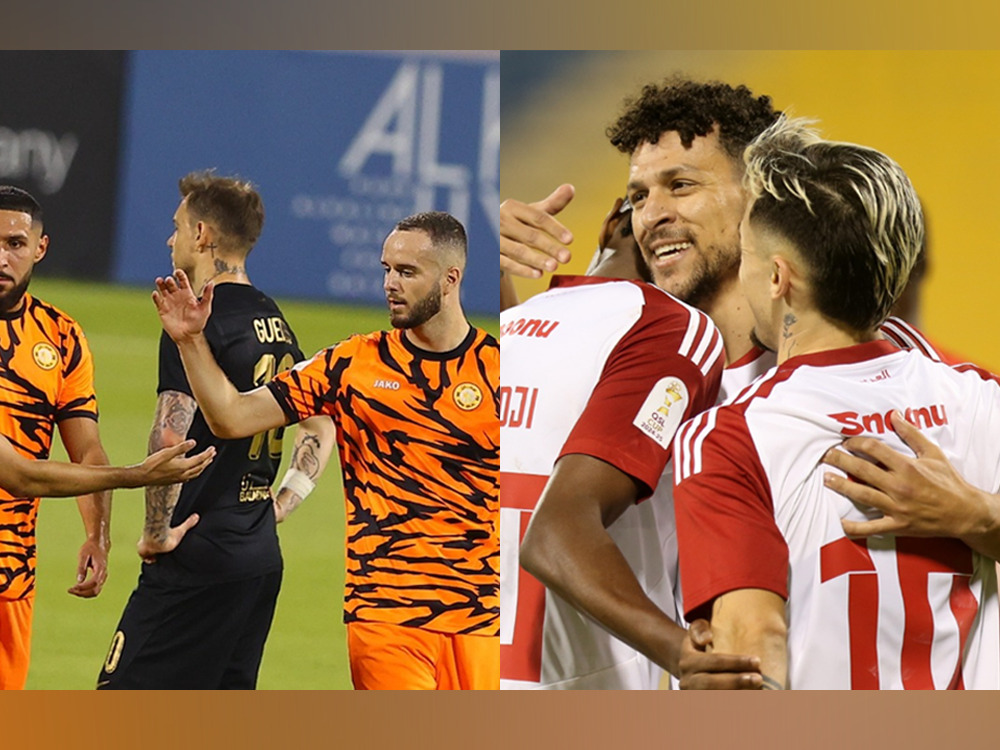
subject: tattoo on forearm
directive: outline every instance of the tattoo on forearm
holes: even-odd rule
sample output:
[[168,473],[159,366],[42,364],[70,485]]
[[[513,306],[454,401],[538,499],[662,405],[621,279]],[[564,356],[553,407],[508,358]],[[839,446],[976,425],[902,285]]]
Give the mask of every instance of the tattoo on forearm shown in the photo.
[[[154,421],[149,440],[149,451],[153,452],[168,445],[172,445],[185,438],[193,420],[197,405],[194,399],[186,394],[175,391],[165,391],[159,395]],[[170,527],[171,518],[182,488],[181,484],[147,487],[145,491],[145,514],[144,535],[158,543],[165,541]]]
[[186,437],[187,432],[191,425],[196,408],[196,403],[184,394],[169,392],[172,394],[165,400],[164,411],[158,424],[171,432],[178,438],[182,439]]
[[320,462],[319,458],[320,440],[316,435],[306,434],[296,440],[290,463],[291,468],[301,471],[314,481],[318,478],[320,471]]
[[782,684],[781,684],[771,677],[766,675],[762,675],[763,685],[762,684],[763,689],[768,690],[783,690],[784,688]]

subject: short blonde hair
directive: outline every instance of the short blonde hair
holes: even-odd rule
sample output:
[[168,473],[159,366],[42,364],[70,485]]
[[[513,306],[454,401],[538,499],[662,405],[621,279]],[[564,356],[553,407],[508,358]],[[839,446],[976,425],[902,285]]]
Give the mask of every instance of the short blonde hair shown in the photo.
[[901,294],[924,243],[924,224],[920,201],[907,175],[895,161],[879,151],[854,144],[822,140],[809,120],[782,117],[745,148],[746,186],[753,200],[749,220],[790,240],[808,264],[815,304],[823,314],[858,331],[877,327],[888,315],[893,304]]

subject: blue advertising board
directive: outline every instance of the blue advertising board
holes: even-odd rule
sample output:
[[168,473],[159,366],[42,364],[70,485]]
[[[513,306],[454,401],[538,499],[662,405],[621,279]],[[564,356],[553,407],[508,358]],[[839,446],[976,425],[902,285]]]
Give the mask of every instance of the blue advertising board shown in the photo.
[[146,284],[171,270],[166,240],[172,230],[171,219],[179,199],[177,180],[189,171],[214,168],[221,174],[238,175],[256,184],[265,202],[266,218],[263,233],[247,264],[253,282],[269,294],[366,304],[384,304],[380,258],[382,242],[398,220],[418,211],[445,210],[463,222],[469,234],[469,262],[463,287],[463,301],[467,312],[499,313],[498,187],[500,71],[498,57],[424,53],[139,51],[129,57],[123,131],[124,145],[113,279],[128,283]]

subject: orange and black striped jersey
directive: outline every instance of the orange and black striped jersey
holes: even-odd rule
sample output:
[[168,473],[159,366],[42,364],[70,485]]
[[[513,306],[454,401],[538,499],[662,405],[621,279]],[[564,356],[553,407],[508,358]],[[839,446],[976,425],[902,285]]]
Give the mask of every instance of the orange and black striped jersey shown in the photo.
[[[0,315],[0,431],[22,455],[37,459],[48,459],[55,424],[66,419],[80,417],[97,419],[97,406],[93,383],[93,365],[90,351],[82,330],[76,322],[49,304],[26,294],[20,311]],[[0,599],[18,599],[33,595],[35,564],[35,526],[38,498],[15,498],[0,488]]]
[[499,351],[495,338],[474,327],[460,346],[446,353],[426,352],[410,344],[400,330],[354,336],[277,376],[267,386],[292,422],[319,414],[332,415],[336,425],[347,507],[345,621],[386,622],[454,634],[497,635],[499,619],[498,526],[499,419],[498,415]]

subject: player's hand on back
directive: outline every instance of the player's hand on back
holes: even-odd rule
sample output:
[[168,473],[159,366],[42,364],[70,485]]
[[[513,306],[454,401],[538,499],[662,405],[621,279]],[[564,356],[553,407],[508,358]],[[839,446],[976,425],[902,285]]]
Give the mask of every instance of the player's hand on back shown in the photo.
[[168,528],[165,533],[154,536],[144,533],[137,544],[137,552],[144,562],[150,564],[155,563],[158,555],[173,551],[180,543],[189,530],[198,523],[200,518],[197,513],[193,513],[178,526]]
[[164,329],[175,342],[197,337],[204,329],[210,314],[214,288],[211,282],[205,285],[200,301],[196,295],[185,272],[178,269],[173,276],[155,279],[156,289],[151,295]]
[[187,440],[175,445],[164,448],[149,455],[140,466],[142,477],[142,486],[151,485],[167,485],[187,481],[201,474],[213,460],[216,454],[216,448],[212,446],[191,457],[184,455],[195,446],[196,440]]
[[985,494],[965,481],[941,450],[898,412],[892,414],[893,427],[915,455],[911,456],[895,451],[880,440],[868,437],[851,437],[842,444],[846,450],[830,450],[822,461],[840,469],[855,480],[831,473],[824,475],[826,485],[856,503],[881,510],[884,517],[866,522],[841,521],[847,536],[865,537],[875,534],[893,534],[918,537],[939,536],[961,538],[974,532],[979,520],[989,516],[989,504],[984,498]]
[[684,640],[678,662],[678,678],[681,689],[760,689],[763,684],[758,657],[712,653],[708,651],[712,644],[712,633],[710,624],[706,620],[698,619],[690,624],[688,635]]
[[555,189],[550,195],[540,201],[528,204],[512,199],[505,200],[501,205],[499,222],[500,232],[501,268],[514,275],[538,279],[544,271],[554,272],[560,264],[570,261],[571,253],[566,246],[573,241],[572,233],[554,217],[571,201],[574,195],[573,185],[565,184]]

